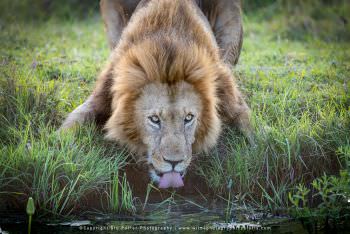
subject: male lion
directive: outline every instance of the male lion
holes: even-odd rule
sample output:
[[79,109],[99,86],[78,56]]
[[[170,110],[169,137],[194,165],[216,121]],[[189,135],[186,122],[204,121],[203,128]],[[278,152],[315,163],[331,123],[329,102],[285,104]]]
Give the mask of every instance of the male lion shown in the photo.
[[108,63],[98,78],[96,86],[91,96],[68,116],[60,129],[65,129],[77,124],[93,120],[103,124],[106,131],[106,137],[125,145],[138,155],[138,161],[147,161],[151,179],[156,182],[160,188],[177,187],[183,186],[183,176],[192,159],[192,151],[196,152],[205,151],[215,145],[220,132],[222,119],[225,123],[236,126],[249,136],[249,109],[235,83],[230,68],[237,62],[241,48],[242,32],[239,1],[231,0],[202,1],[186,0],[101,0],[101,9],[112,53]]

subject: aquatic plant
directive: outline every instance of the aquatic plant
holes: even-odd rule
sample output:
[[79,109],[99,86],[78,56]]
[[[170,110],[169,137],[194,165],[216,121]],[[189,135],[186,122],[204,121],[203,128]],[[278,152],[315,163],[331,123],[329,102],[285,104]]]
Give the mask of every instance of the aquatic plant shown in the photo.
[[130,186],[127,180],[127,178],[125,172],[122,178],[118,178],[118,173],[116,173],[111,181],[111,187],[110,191],[108,195],[109,199],[109,204],[112,211],[121,213],[122,212],[135,212],[134,199]]
[[34,215],[35,211],[35,207],[34,202],[32,197],[29,197],[28,201],[27,202],[26,212],[28,216],[28,234],[32,233],[31,232],[32,216]]
[[[349,169],[350,155],[350,146],[349,144],[344,147],[340,147],[338,151],[342,156],[344,168],[340,171],[338,176],[334,175],[324,175],[315,179],[309,185],[299,184],[293,191],[288,194],[291,205],[289,209],[291,215],[300,220],[310,229],[313,231],[318,225],[326,229],[330,227],[332,228],[336,228],[338,224],[350,220],[350,173]],[[311,190],[314,192],[311,194]],[[311,199],[309,199],[310,195],[311,195]]]

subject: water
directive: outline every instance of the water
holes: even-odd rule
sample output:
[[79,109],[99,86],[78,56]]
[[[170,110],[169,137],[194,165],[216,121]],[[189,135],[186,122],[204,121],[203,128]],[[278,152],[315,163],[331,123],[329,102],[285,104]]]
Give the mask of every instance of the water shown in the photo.
[[[39,220],[32,225],[32,233],[83,233],[88,232],[111,233],[133,233],[137,232],[146,233],[158,231],[156,233],[191,233],[195,232],[216,233],[227,233],[228,230],[243,233],[248,233],[252,232],[259,233],[309,233],[307,229],[298,221],[294,221],[287,217],[275,216],[266,213],[254,211],[237,207],[233,207],[233,215],[227,223],[225,220],[225,211],[223,203],[216,204],[216,208],[212,209],[207,209],[193,201],[177,198],[161,203],[150,203],[145,207],[141,206],[137,207],[139,215],[121,215],[94,213],[87,213],[80,217],[73,220]],[[3,217],[0,222],[1,230],[10,233],[27,233],[26,217],[22,215]],[[338,233],[350,233],[350,231],[345,229],[336,231]],[[334,230],[331,231],[319,230],[318,233],[334,233]]]
[[[79,214],[72,218],[55,220],[44,220],[34,216],[35,221],[32,225],[32,233],[84,233],[88,232],[111,233],[133,233],[137,232],[146,233],[157,231],[157,233],[191,233],[195,232],[216,233],[227,233],[227,230],[234,231],[241,233],[248,233],[252,232],[259,233],[313,233],[312,228],[303,226],[299,221],[292,220],[286,216],[274,216],[264,211],[260,211],[247,207],[241,207],[234,204],[231,211],[229,217],[227,217],[227,201],[220,197],[210,194],[210,189],[206,188],[204,181],[198,181],[198,177],[189,177],[185,186],[181,191],[152,191],[146,200],[145,193],[148,180],[147,174],[144,176],[131,176],[127,180],[134,185],[133,195],[139,199],[135,200],[137,215],[129,215],[107,214],[100,211]],[[0,214],[0,229],[9,233],[27,233],[27,218],[24,211],[20,214]],[[336,227],[331,230],[326,230],[316,227],[318,233],[350,233],[350,224],[348,223],[340,227]],[[100,199],[91,199],[88,206],[96,207],[95,202],[100,203]],[[132,174],[131,170],[128,174]],[[106,203],[103,207],[107,207]]]
[[[307,233],[300,224],[288,222],[282,219],[278,222],[272,225],[262,225],[258,222],[231,222],[228,224],[217,214],[209,212],[190,213],[172,212],[166,215],[161,213],[155,213],[152,218],[140,219],[139,218],[129,219],[110,216],[111,217],[97,217],[88,219],[65,222],[45,223],[34,223],[32,227],[32,233],[82,233],[90,231],[105,233],[135,233],[135,231],[147,233],[151,231],[159,231],[169,233],[173,233],[201,231],[206,231],[206,233],[220,233],[225,232],[222,230],[230,230],[234,229],[239,230],[265,230],[259,232],[268,233],[276,233],[277,230],[280,233]],[[27,231],[25,222],[21,222],[17,223],[1,224],[2,230],[11,233],[24,233]],[[291,223],[293,228],[291,230]]]

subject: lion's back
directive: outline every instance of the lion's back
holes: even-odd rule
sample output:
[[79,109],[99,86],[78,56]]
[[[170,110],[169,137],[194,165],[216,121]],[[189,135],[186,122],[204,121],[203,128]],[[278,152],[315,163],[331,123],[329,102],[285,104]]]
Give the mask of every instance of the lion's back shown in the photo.
[[150,1],[138,9],[133,15],[122,35],[122,41],[129,44],[136,44],[148,38],[161,41],[168,40],[175,42],[180,41],[187,45],[194,44],[204,47],[212,53],[218,53],[218,47],[213,33],[205,17],[203,17],[201,12],[197,5],[191,1],[175,0],[162,0],[160,1]]

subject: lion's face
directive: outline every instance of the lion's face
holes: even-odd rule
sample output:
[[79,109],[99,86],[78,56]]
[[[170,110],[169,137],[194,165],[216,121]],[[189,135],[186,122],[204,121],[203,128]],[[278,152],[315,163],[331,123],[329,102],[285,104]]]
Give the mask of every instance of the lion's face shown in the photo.
[[159,183],[159,187],[179,187],[183,185],[182,178],[192,159],[192,145],[195,140],[195,134],[199,117],[202,109],[200,99],[191,85],[185,82],[181,82],[172,86],[159,83],[146,85],[143,89],[141,95],[137,101],[135,110],[137,122],[141,131],[141,137],[143,142],[147,148],[147,156],[151,178],[155,181]]
[[113,85],[111,89],[112,99],[112,114],[105,125],[106,137],[119,143],[127,145],[130,150],[135,153],[135,157],[138,162],[146,161],[149,167],[151,179],[156,182],[160,188],[179,187],[183,186],[183,176],[191,162],[192,156],[192,151],[197,152],[205,151],[214,145],[220,132],[221,123],[217,109],[218,102],[216,81],[220,74],[220,67],[215,59],[207,51],[196,46],[186,47],[179,42],[169,43],[165,40],[160,43],[150,40],[131,46],[126,52],[117,54],[117,59],[113,67]]

